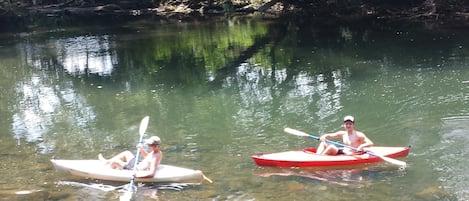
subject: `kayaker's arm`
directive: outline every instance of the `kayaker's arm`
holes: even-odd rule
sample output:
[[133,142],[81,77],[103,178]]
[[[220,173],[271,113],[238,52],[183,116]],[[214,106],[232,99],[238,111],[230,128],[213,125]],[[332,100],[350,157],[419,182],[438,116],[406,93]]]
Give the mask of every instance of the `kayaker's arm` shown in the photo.
[[135,177],[145,178],[154,177],[154,176],[156,173],[158,165],[159,165],[163,155],[162,154],[160,151],[159,157],[156,157],[151,160],[150,166],[148,170],[138,171],[135,173]]
[[137,148],[144,159],[148,154],[148,152],[143,148],[143,144],[139,143],[137,146]]
[[360,135],[358,136],[363,138],[363,143],[358,146],[357,149],[357,150],[362,151],[363,149],[364,148],[373,146],[374,144],[366,135],[360,132],[359,134]]
[[329,139],[333,139],[341,137],[343,134],[343,132],[339,131],[340,132],[331,133],[322,135],[320,138],[320,141],[324,142]]
[[146,152],[145,149],[141,148],[143,149],[139,149],[142,156],[142,157],[146,157],[148,154],[147,150]]

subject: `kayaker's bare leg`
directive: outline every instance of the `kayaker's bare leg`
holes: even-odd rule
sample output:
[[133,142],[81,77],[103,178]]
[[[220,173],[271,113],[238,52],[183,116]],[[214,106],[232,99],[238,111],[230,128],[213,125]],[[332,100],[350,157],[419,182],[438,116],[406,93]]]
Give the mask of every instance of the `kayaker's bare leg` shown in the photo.
[[100,152],[98,155],[98,158],[100,161],[104,166],[108,166],[114,169],[115,169],[117,168],[113,166],[113,162],[109,159],[104,158],[102,154]]
[[334,145],[330,145],[324,150],[323,154],[328,155],[337,155],[339,149],[335,146]]
[[325,142],[321,142],[317,149],[316,153],[318,154],[329,155],[337,155],[339,149],[335,146],[327,143]]
[[126,151],[122,152],[112,158],[107,160],[100,154],[98,156],[99,159],[104,162],[104,164],[109,166],[114,169],[122,169],[131,159],[135,157],[133,153],[129,151]]
[[108,162],[108,160],[104,158],[102,154],[100,152],[98,155],[98,158],[101,162],[106,163]]
[[323,154],[324,151],[327,146],[328,145],[324,142],[321,142],[318,146],[316,152],[318,154]]

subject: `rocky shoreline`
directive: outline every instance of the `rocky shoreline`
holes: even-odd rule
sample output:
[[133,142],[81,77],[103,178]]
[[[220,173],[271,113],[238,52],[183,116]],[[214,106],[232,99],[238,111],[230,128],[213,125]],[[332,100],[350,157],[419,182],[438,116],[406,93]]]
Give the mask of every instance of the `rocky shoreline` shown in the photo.
[[146,3],[127,3],[95,5],[77,5],[69,3],[36,6],[26,5],[14,5],[14,11],[0,7],[0,22],[14,23],[15,21],[34,16],[58,17],[69,16],[77,17],[84,16],[88,17],[97,16],[155,16],[173,20],[191,21],[201,19],[206,19],[215,16],[222,16],[226,17],[239,16],[249,16],[253,15],[268,18],[295,17],[303,21],[308,20],[345,21],[356,20],[358,21],[371,19],[397,21],[410,24],[419,23],[432,26],[429,27],[465,27],[469,26],[469,13],[462,12],[448,13],[437,13],[430,9],[414,10],[404,10],[397,12],[394,10],[386,8],[346,7],[336,10],[335,14],[319,8],[307,8],[293,7],[286,10],[280,0],[274,0],[261,5],[247,4],[220,4],[208,6],[201,4],[161,4],[156,6]]

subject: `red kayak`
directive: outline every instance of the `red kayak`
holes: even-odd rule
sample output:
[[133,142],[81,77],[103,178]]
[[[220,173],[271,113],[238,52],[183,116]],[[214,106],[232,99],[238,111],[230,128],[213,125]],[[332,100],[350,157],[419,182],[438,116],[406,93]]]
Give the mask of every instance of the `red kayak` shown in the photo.
[[257,166],[290,167],[313,167],[336,166],[356,165],[383,161],[383,159],[375,155],[378,155],[393,158],[404,157],[408,155],[411,146],[403,147],[381,147],[375,146],[373,147],[367,148],[367,151],[373,153],[371,154],[366,153],[358,155],[337,155],[333,156],[329,155],[322,155],[316,154],[316,148],[307,148],[302,150],[281,152],[266,154],[259,154],[252,156],[253,159]]

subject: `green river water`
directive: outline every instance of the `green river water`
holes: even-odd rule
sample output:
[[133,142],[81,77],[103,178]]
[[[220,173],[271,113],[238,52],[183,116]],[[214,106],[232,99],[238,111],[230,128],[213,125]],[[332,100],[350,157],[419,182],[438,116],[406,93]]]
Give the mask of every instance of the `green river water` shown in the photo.
[[[103,191],[89,186],[96,184],[119,186],[125,184],[83,179],[57,173],[49,160],[53,157],[64,159],[96,159],[99,152],[108,157],[126,149],[134,150],[138,139],[138,128],[141,118],[148,115],[150,120],[146,136],[157,135],[162,138],[164,157],[162,163],[202,170],[214,183],[203,182],[199,185],[190,185],[181,190],[158,189],[158,185],[141,185],[135,200],[377,200],[469,200],[469,177],[467,173],[469,145],[469,45],[468,30],[443,29],[433,30],[403,28],[372,23],[364,25],[352,24],[334,25],[283,23],[246,19],[219,20],[207,22],[165,23],[152,19],[127,22],[95,23],[67,26],[59,23],[30,27],[25,30],[0,33],[0,167],[0,200],[117,200],[121,194],[117,191]],[[255,165],[250,157],[255,154],[286,151],[318,146],[316,141],[287,134],[282,129],[289,127],[317,135],[341,129],[341,119],[348,114],[356,116],[356,127],[380,146],[412,146],[409,156],[402,159],[409,164],[405,170],[386,163],[347,168],[297,169],[262,168]]]

